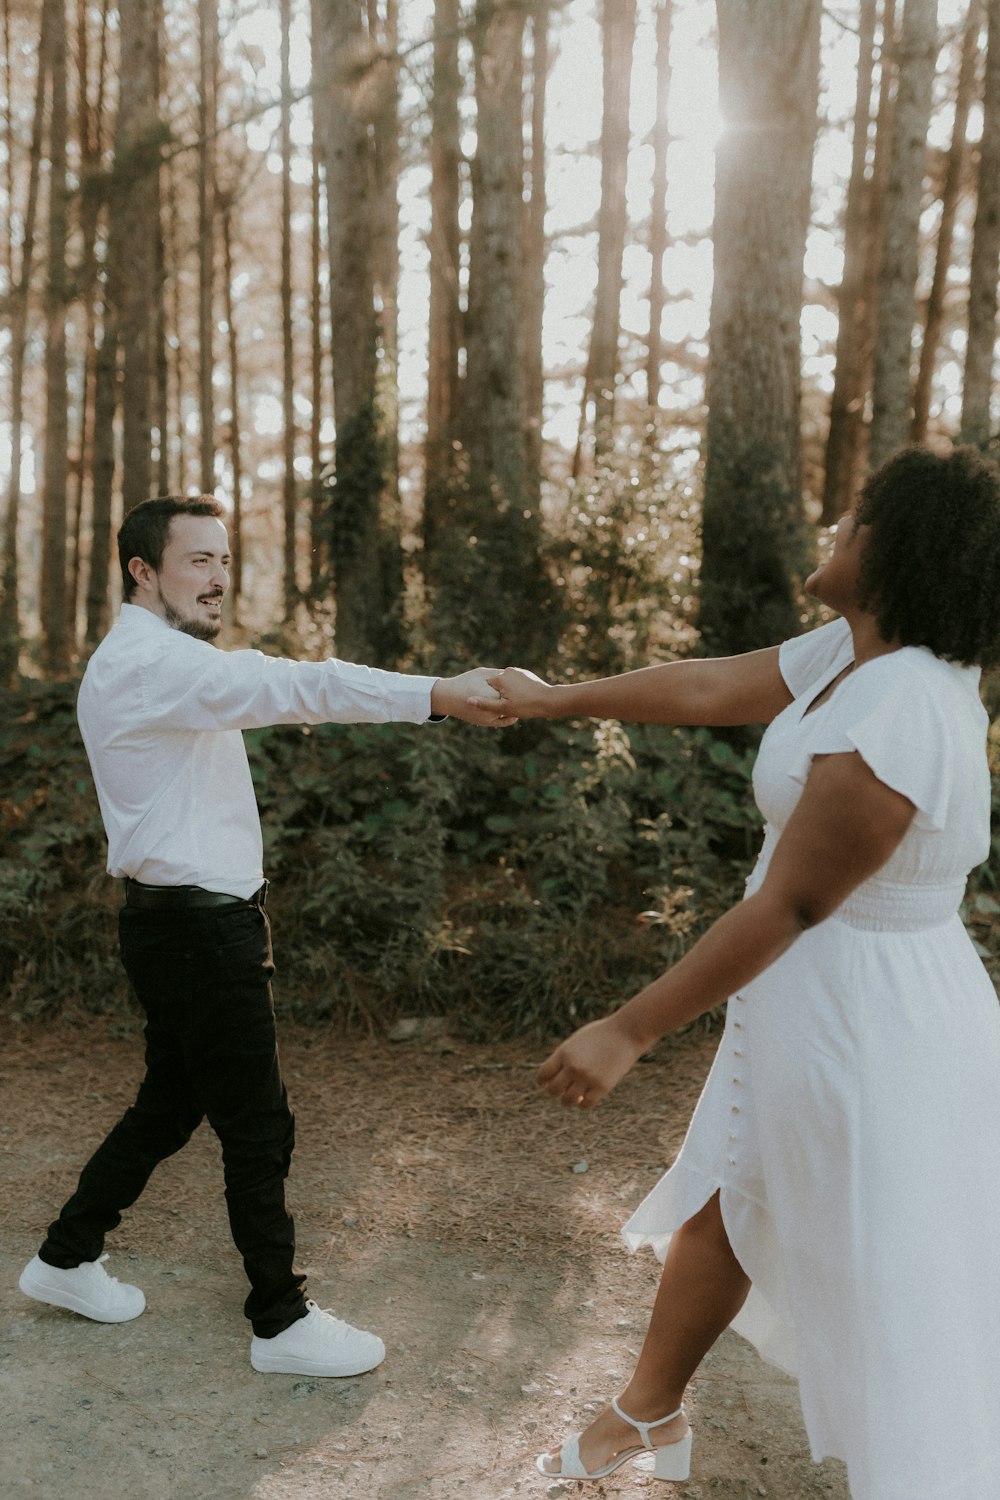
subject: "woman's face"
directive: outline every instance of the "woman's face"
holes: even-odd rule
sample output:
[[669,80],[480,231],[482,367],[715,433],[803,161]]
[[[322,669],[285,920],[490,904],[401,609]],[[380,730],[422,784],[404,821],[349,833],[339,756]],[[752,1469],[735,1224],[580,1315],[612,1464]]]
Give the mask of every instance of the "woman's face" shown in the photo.
[[823,603],[843,614],[856,606],[859,592],[860,565],[869,530],[867,525],[859,524],[853,509],[844,515],[837,524],[832,549],[826,562],[821,562],[805,582],[805,591]]

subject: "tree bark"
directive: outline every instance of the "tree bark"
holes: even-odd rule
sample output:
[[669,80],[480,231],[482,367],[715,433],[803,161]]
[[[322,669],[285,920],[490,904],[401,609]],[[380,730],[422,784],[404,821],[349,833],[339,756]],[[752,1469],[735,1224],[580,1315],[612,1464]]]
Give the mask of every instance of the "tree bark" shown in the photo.
[[296,568],[296,529],[297,485],[295,469],[294,357],[291,252],[291,103],[290,58],[291,0],[281,0],[281,161],[281,292],[282,389],[283,405],[283,476],[282,499],[283,529],[283,614],[286,621],[292,620],[298,600]]
[[234,195],[230,192],[222,197],[221,225],[223,254],[223,288],[227,334],[227,345],[229,372],[230,437],[233,510],[230,544],[232,557],[230,600],[234,620],[238,621],[243,593],[243,558],[242,535],[243,516],[242,491],[242,458],[239,351],[233,294],[232,215]]
[[918,264],[921,193],[926,161],[926,140],[932,101],[932,90],[938,46],[937,0],[905,0],[899,50],[899,78],[893,125],[893,142],[886,193],[884,246],[878,291],[869,463],[874,469],[908,440],[911,422],[911,368],[916,307],[915,298]]
[[36,82],[19,274],[11,289],[10,302],[10,369],[11,467],[5,515],[3,564],[3,586],[0,592],[0,680],[8,682],[18,674],[21,640],[19,601],[19,569],[18,546],[21,498],[20,476],[23,454],[23,395],[28,332],[29,300],[33,269],[51,22],[51,7],[44,3],[41,10]]
[[314,139],[311,184],[310,359],[311,401],[310,436],[310,549],[309,592],[312,603],[317,605],[325,588],[328,560],[326,540],[327,522],[325,511],[321,443],[323,400],[323,352],[322,331],[323,301],[321,277],[322,259],[321,217],[322,213],[322,182],[318,143]]
[[544,417],[544,372],[542,344],[544,301],[546,187],[545,133],[546,92],[549,68],[549,33],[551,0],[534,0],[531,16],[532,58],[530,81],[530,193],[525,209],[524,258],[524,348],[526,439],[526,484],[533,506],[540,505],[542,472],[542,428]]
[[979,37],[981,29],[981,0],[970,0],[964,31],[955,100],[955,109],[952,138],[941,196],[941,212],[932,282],[928,297],[918,373],[914,391],[911,442],[921,444],[926,440],[935,363],[944,322],[947,277],[951,266],[956,212],[960,196],[966,156],[966,138],[968,117],[976,79]]
[[158,177],[162,136],[158,115],[155,8],[153,0],[120,0],[122,60],[109,248],[109,286],[116,305],[123,363],[122,440],[122,492],[125,512],[150,496],[152,483],[151,435],[156,295],[156,245],[159,228]]
[[996,332],[998,258],[1000,254],[1000,0],[987,0],[988,40],[983,106],[983,126],[978,175],[978,196],[970,270],[969,326],[964,375],[960,441],[986,447],[991,437],[990,405]]
[[214,0],[198,0],[198,56],[199,78],[198,103],[199,137],[198,159],[199,279],[198,334],[199,361],[198,372],[200,420],[200,488],[203,493],[212,494],[215,481],[215,424],[213,384],[214,356],[215,154],[214,139],[217,114],[218,16]]
[[[844,220],[844,266],[838,298],[838,327],[834,382],[825,457],[822,523],[830,526],[850,505],[856,473],[866,385],[863,344],[865,268],[868,261],[871,220],[869,210],[869,184],[866,173],[874,56],[874,41],[877,0],[862,0],[859,18],[859,50],[851,169]],[[883,68],[887,65],[887,48],[883,40]]]
[[603,99],[601,153],[601,193],[598,217],[598,272],[594,315],[581,412],[580,434],[573,464],[574,477],[580,472],[584,431],[591,400],[594,413],[594,458],[599,463],[613,446],[623,258],[627,225],[626,185],[629,142],[629,104],[636,17],[636,0],[603,0]]
[[45,0],[52,12],[48,58],[50,79],[48,272],[46,292],[45,419],[40,605],[43,668],[48,675],[62,675],[69,669],[71,636],[67,614],[67,456],[68,448],[67,267],[68,211],[67,142],[68,127],[66,23],[65,0]]
[[458,48],[460,24],[459,0],[435,0],[430,145],[431,181],[430,285],[428,348],[428,392],[424,454],[425,468],[423,534],[425,559],[432,572],[436,540],[448,517],[446,488],[454,470],[454,443],[458,435],[459,357],[462,329],[459,287],[461,240],[459,224],[460,184],[460,116],[461,80]]
[[327,188],[334,401],[336,432],[335,483],[330,510],[338,655],[350,660],[377,661],[377,643],[383,615],[378,528],[384,472],[377,390],[377,323],[374,302],[374,264],[373,153],[369,119],[362,113],[363,85],[372,64],[364,0],[316,0],[318,67],[317,122]]
[[379,661],[392,666],[401,658],[405,647],[403,620],[404,574],[402,540],[403,523],[400,487],[399,417],[399,247],[400,237],[399,182],[401,163],[398,66],[399,28],[398,0],[372,0],[367,0],[369,37],[375,55],[372,134],[373,154],[373,230],[375,290],[379,344],[378,408],[383,457],[383,486],[379,504],[378,539],[382,609],[376,644]]
[[467,373],[463,404],[473,487],[494,488],[499,508],[520,505],[524,499],[526,467],[523,370],[519,320],[523,258],[522,180],[523,176],[522,100],[524,11],[501,0],[477,0],[475,36],[476,52],[477,148],[473,169],[473,211],[467,339]]
[[653,136],[653,169],[651,191],[650,245],[651,273],[649,304],[649,327],[646,370],[647,404],[649,411],[649,440],[655,443],[661,378],[662,346],[662,320],[664,305],[663,263],[667,247],[666,199],[667,195],[667,161],[669,142],[668,112],[671,81],[671,36],[673,0],[658,0],[656,12],[656,54],[657,108]]
[[720,96],[727,127],[718,147],[714,239],[715,276],[710,319],[701,611],[703,641],[713,652],[734,653],[773,643],[797,629],[793,581],[803,562],[799,428],[800,406],[800,322],[804,247],[808,223],[818,84],[820,0],[790,5],[779,0],[718,0]]

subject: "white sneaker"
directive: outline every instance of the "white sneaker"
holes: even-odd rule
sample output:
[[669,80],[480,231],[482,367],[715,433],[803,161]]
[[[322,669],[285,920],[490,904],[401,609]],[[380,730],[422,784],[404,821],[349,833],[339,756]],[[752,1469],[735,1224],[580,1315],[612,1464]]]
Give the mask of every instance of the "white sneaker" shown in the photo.
[[106,1323],[116,1323],[128,1321],[140,1315],[145,1307],[145,1296],[138,1287],[121,1283],[104,1270],[105,1254],[95,1261],[82,1263],[76,1267],[67,1269],[50,1266],[36,1255],[21,1273],[18,1285],[23,1293],[38,1301],[73,1311],[93,1320]]
[[385,1358],[385,1347],[381,1339],[370,1333],[357,1329],[321,1309],[310,1299],[307,1314],[277,1335],[269,1338],[254,1336],[251,1345],[251,1364],[256,1371],[306,1375],[343,1377],[361,1375],[377,1367]]

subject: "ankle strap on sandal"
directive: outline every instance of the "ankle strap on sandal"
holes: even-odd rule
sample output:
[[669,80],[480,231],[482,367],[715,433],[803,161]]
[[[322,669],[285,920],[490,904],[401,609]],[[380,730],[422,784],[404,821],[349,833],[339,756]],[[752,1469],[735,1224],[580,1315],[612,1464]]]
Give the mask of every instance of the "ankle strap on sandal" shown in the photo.
[[683,1404],[675,1411],[664,1417],[648,1422],[643,1422],[628,1415],[620,1406],[616,1398],[612,1398],[610,1404],[612,1408],[619,1417],[634,1428],[639,1434],[644,1448],[652,1450],[654,1446],[649,1437],[649,1432],[653,1429],[668,1423],[684,1413]]

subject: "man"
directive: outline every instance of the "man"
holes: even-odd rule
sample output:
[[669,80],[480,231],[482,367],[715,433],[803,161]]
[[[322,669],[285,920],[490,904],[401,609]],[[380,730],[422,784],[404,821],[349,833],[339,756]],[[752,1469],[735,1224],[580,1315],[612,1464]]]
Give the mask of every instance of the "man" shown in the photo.
[[377,1366],[386,1354],[380,1338],[350,1326],[306,1299],[303,1276],[294,1271],[294,1228],[285,1205],[285,1185],[295,1127],[280,1074],[270,983],[272,968],[259,818],[241,730],[276,723],[424,721],[449,714],[476,724],[512,724],[481,669],[443,680],[384,672],[332,659],[317,663],[266,657],[257,651],[217,651],[230,560],[222,507],[212,498],[145,501],[128,513],[118,538],[125,599],[118,622],[92,656],[81,685],[77,710],[109,841],[108,872],[126,880],[119,930],[122,961],[146,1015],[146,1072],[133,1103],[84,1168],[77,1187],[19,1280],[24,1294],[102,1322],[128,1321],[144,1311],[144,1293],[106,1274],[103,1239],[140,1195],[156,1165],[182,1147],[205,1116],[221,1140],[230,1227],[251,1284],[244,1310],[252,1325],[251,1362],[255,1370],[330,1376],[359,1375]]

